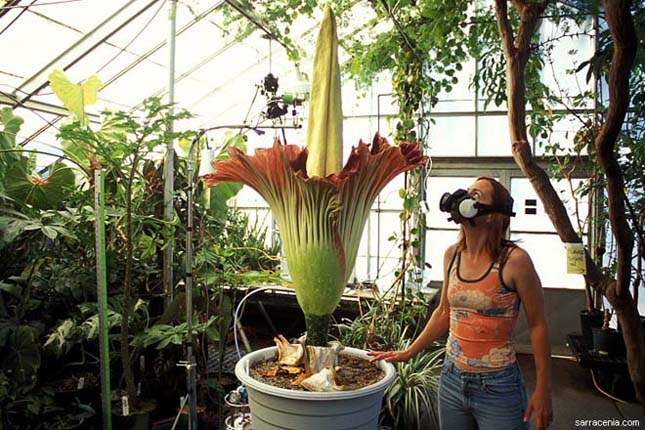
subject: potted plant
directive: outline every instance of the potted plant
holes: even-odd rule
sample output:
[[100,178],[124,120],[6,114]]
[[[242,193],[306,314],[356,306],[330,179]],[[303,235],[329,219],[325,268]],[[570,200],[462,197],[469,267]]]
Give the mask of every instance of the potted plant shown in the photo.
[[[424,165],[428,161],[416,143],[401,142],[399,146],[392,146],[377,134],[371,146],[361,142],[352,150],[346,165],[342,169],[342,113],[340,95],[340,75],[337,56],[337,39],[335,21],[331,8],[326,7],[316,47],[306,148],[281,144],[276,140],[272,148],[258,149],[251,157],[234,148],[229,149],[230,160],[214,162],[215,173],[204,178],[206,184],[212,186],[225,182],[240,182],[253,188],[268,202],[277,220],[297,300],[305,316],[307,331],[307,351],[311,346],[317,354],[324,354],[331,317],[353,268],[362,233],[372,205],[379,192],[398,174]],[[353,428],[376,428],[383,392],[395,377],[394,366],[381,362],[386,377],[375,384],[354,391],[306,392],[277,388],[257,381],[249,376],[249,367],[255,363],[276,356],[277,348],[273,347],[251,353],[237,363],[236,375],[248,388],[254,429],[283,428],[345,428],[350,421]],[[366,351],[348,348],[350,354],[367,358]]]
[[612,356],[625,355],[625,347],[621,332],[609,327],[609,323],[613,314],[609,309],[605,309],[603,323],[601,327],[593,327],[593,349],[600,354]]
[[[385,404],[381,414],[381,425],[392,428],[417,429],[438,428],[438,420],[437,399],[439,387],[439,378],[445,352],[445,341],[441,341],[406,362],[394,363],[397,373],[394,381],[385,393]],[[388,302],[377,296],[374,300],[367,303],[367,310],[353,320],[348,320],[338,325],[340,341],[345,345],[374,350],[405,350],[425,325],[424,320],[426,306],[412,300],[404,307],[392,308]]]

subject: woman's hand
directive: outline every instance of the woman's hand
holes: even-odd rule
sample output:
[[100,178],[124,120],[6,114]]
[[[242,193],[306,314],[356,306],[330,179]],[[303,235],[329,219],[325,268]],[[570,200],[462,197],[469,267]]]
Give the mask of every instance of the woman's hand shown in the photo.
[[535,412],[535,416],[536,430],[544,430],[548,428],[552,422],[553,418],[551,396],[548,391],[538,389],[532,394],[524,419],[525,422],[528,422],[532,413]]
[[384,352],[370,351],[366,354],[371,357],[370,361],[374,361],[383,360],[387,362],[404,362],[410,359],[413,356],[409,350],[405,350],[403,351],[386,351]]

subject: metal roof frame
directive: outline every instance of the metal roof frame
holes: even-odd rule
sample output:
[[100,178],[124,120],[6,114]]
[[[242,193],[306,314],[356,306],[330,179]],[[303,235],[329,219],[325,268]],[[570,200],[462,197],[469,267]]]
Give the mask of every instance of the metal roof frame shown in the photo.
[[[157,52],[167,44],[167,40],[164,40],[152,48],[122,69],[110,78],[105,81],[102,89],[103,89],[110,85],[125,75],[126,73]],[[190,28],[211,13],[219,8],[226,3],[224,0],[220,0],[214,5],[209,8],[205,11],[198,15],[178,30],[176,34],[178,36]]]
[[62,68],[62,70],[66,70],[78,62],[127,25],[135,18],[140,15],[160,0],[152,0],[132,14],[132,11],[135,7],[136,0],[132,0],[124,5],[105,20],[43,67],[33,75],[25,80],[14,92],[14,95],[21,91],[28,94],[19,100],[21,105],[31,98],[49,83],[48,75],[53,68]]

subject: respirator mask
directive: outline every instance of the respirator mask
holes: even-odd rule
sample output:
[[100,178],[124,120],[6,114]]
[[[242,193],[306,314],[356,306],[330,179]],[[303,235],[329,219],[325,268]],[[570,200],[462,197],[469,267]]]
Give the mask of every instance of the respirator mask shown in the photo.
[[444,212],[450,213],[451,217],[447,221],[453,221],[458,224],[468,221],[471,225],[475,225],[474,219],[481,216],[493,213],[501,213],[510,217],[516,216],[512,209],[514,200],[509,196],[502,204],[496,205],[489,205],[481,203],[472,198],[465,189],[459,189],[452,193],[444,193],[440,200],[440,210]]

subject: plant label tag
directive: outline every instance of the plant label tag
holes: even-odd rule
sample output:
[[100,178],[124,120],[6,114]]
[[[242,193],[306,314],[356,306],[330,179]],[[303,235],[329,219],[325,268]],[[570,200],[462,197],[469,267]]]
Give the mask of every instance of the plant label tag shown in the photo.
[[123,416],[129,416],[129,406],[128,397],[126,396],[122,396],[121,400],[122,402],[122,410]]
[[586,264],[586,259],[584,247],[583,243],[565,243],[567,259],[567,273],[572,274],[583,274],[583,275],[587,273]]
[[84,385],[84,377],[80,377],[78,381],[77,388],[79,390],[83,389]]

